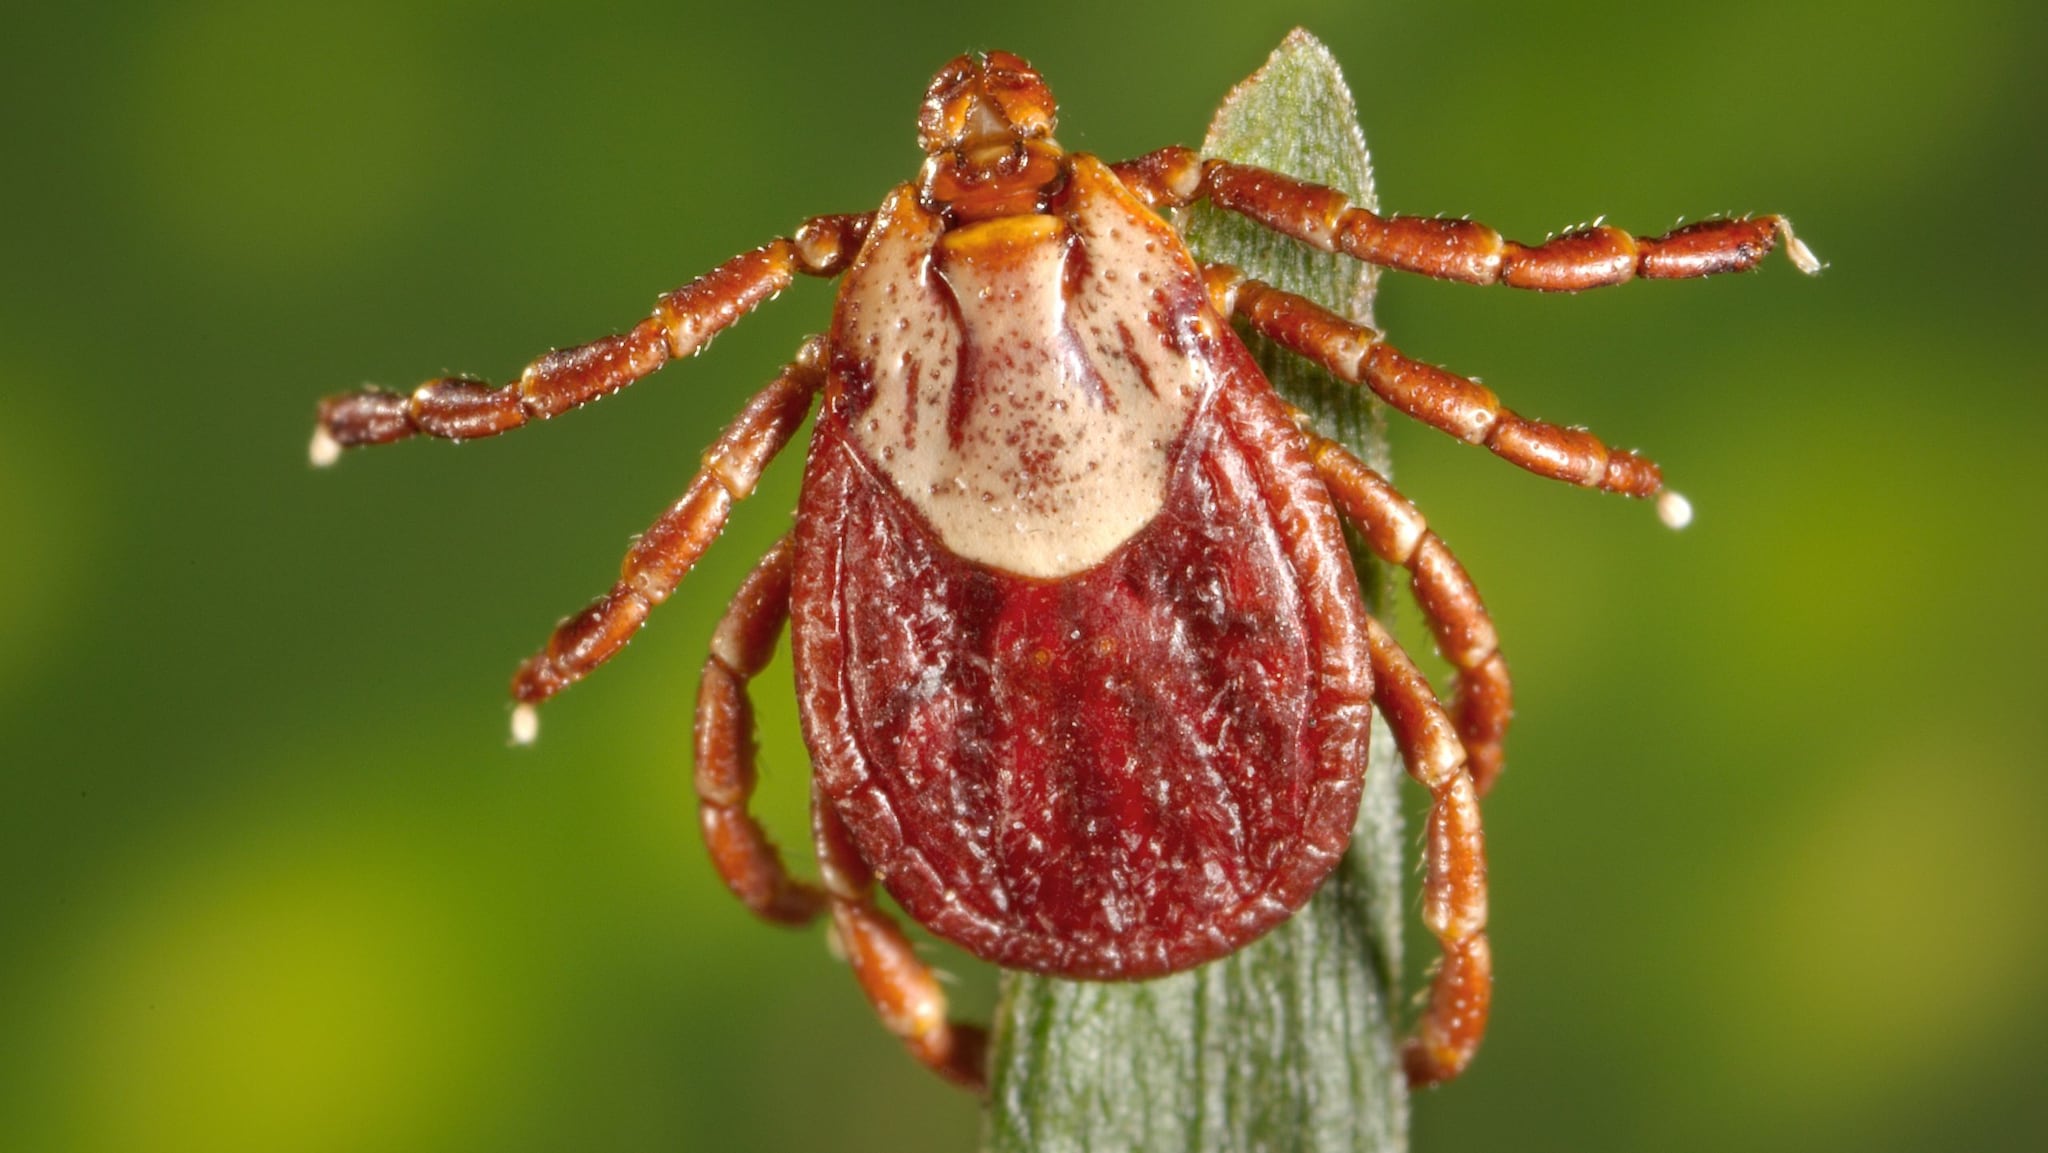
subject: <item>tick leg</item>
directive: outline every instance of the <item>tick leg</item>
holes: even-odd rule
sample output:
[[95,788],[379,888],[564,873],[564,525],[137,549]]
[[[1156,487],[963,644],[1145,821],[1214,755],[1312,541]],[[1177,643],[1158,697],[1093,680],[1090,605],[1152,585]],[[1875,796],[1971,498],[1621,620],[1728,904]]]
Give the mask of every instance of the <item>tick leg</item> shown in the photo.
[[746,686],[767,665],[788,618],[794,550],[791,538],[783,537],[746,579],[716,630],[700,684],[697,709],[695,788],[700,799],[703,832],[716,869],[737,897],[763,919],[795,926],[809,922],[830,905],[835,939],[883,1023],[906,1043],[918,1060],[950,1080],[978,1090],[983,1087],[984,1031],[947,1021],[947,1000],[932,970],[921,961],[895,922],[875,905],[873,877],[828,803],[814,792],[814,827],[823,887],[791,878],[776,847],[747,809],[756,781],[754,722]]
[[653,607],[665,600],[722,530],[735,501],[751,494],[765,465],[789,442],[823,381],[824,341],[815,337],[806,342],[795,360],[750,402],[703,457],[702,467],[687,491],[634,544],[623,562],[620,578],[610,592],[558,626],[544,649],[521,664],[512,682],[512,695],[520,703],[513,720],[515,740],[531,741],[538,721],[533,707],[611,658],[638,630]]
[[[1228,265],[1209,265],[1203,271],[1217,311],[1242,317],[1258,332],[1317,363],[1347,382],[1365,385],[1389,405],[1459,439],[1484,446],[1507,461],[1539,475],[1640,498],[1662,493],[1661,472],[1652,461],[1627,451],[1612,449],[1591,433],[1524,418],[1501,405],[1491,390],[1464,377],[1412,360],[1384,342],[1376,330],[1352,322],[1304,298],[1250,279]],[[1674,494],[1664,494],[1658,509],[1668,523],[1677,522],[1684,502]]]
[[986,1033],[982,1028],[948,1020],[948,1000],[932,968],[921,960],[893,918],[876,906],[873,875],[830,803],[813,785],[814,834],[823,882],[831,903],[835,940],[853,969],[859,984],[885,1026],[903,1040],[917,1060],[948,1080],[977,1092],[986,1090]]
[[695,790],[699,799],[703,834],[714,865],[733,893],[757,915],[775,923],[806,925],[825,909],[826,896],[818,887],[791,878],[775,845],[748,810],[757,780],[755,720],[746,688],[769,662],[788,618],[793,548],[787,536],[772,548],[742,585],[712,637],[711,652],[700,681],[695,726]]
[[1795,266],[1811,275],[1823,267],[1783,217],[1773,215],[1700,221],[1655,238],[1639,237],[1612,227],[1598,226],[1572,231],[1533,247],[1510,241],[1486,225],[1471,220],[1381,215],[1351,204],[1343,193],[1260,168],[1222,160],[1203,160],[1191,150],[1171,147],[1114,167],[1125,183],[1155,207],[1177,207],[1201,198],[1324,251],[1344,253],[1372,264],[1475,284],[1499,284],[1542,291],[1574,291],[1617,284],[1630,280],[1698,277],[1753,268],[1782,239]]
[[1469,1062],[1485,1033],[1492,992],[1491,957],[1485,930],[1487,918],[1486,866],[1477,790],[1466,767],[1464,748],[1424,677],[1378,621],[1367,618],[1367,643],[1375,686],[1375,702],[1386,719],[1411,776],[1431,792],[1432,802],[1426,832],[1422,920],[1441,945],[1442,959],[1433,978],[1427,1003],[1403,1051],[1410,1085],[1434,1084],[1457,1076]]
[[825,277],[842,273],[857,253],[873,218],[868,214],[812,217],[795,234],[732,259],[698,279],[659,298],[652,316],[626,332],[547,354],[529,365],[515,382],[496,388],[483,381],[461,377],[435,379],[406,394],[374,388],[328,398],[321,402],[309,454],[314,466],[331,465],[345,448],[398,441],[416,435],[462,440],[496,435],[560,413],[616,391],[655,371],[669,360],[698,352],[718,333],[788,286],[797,273]]
[[1384,478],[1334,441],[1312,435],[1312,455],[1318,472],[1345,519],[1360,529],[1378,557],[1409,570],[1412,590],[1426,617],[1439,649],[1455,670],[1452,715],[1478,794],[1487,794],[1503,766],[1502,741],[1512,715],[1512,693],[1507,667],[1498,650],[1497,634],[1474,583],[1448,548],[1429,528],[1420,512]]

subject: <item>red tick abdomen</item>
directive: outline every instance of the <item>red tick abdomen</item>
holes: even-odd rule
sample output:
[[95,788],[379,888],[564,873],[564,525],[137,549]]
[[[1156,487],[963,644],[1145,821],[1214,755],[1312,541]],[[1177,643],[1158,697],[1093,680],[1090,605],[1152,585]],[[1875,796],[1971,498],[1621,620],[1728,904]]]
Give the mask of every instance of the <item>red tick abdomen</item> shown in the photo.
[[954,556],[846,437],[828,407],[813,443],[800,512],[793,615],[799,693],[819,786],[891,893],[922,924],[1002,966],[1092,978],[1140,977],[1184,969],[1234,950],[1303,904],[1343,851],[1356,813],[1370,711],[1358,593],[1337,520],[1279,403],[1232,339],[1222,353],[1234,383],[1215,391],[1177,445],[1163,512],[1100,564],[1062,580],[1027,579]]

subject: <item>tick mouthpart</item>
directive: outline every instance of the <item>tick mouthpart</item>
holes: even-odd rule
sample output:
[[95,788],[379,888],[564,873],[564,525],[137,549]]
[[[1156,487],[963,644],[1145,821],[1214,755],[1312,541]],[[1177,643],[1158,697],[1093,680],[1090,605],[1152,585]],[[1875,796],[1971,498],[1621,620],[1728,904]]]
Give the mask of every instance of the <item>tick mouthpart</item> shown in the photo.
[[958,56],[939,71],[930,83],[919,117],[919,144],[929,156],[952,150],[972,161],[994,151],[1007,151],[1024,141],[1049,140],[1056,123],[1056,105],[1040,74],[1027,62],[1013,54],[999,51]]

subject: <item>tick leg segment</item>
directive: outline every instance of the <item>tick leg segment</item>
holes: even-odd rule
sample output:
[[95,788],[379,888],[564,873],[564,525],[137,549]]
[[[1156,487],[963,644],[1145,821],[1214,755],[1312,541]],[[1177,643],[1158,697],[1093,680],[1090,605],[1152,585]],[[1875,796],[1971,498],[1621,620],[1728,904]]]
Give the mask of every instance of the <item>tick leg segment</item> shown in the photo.
[[788,286],[797,274],[834,277],[851,264],[873,219],[870,214],[818,216],[805,222],[793,238],[782,238],[732,259],[698,279],[659,298],[652,316],[626,332],[547,354],[529,365],[515,382],[497,388],[478,380],[456,376],[429,381],[408,394],[373,388],[329,398],[321,402],[309,455],[314,466],[332,465],[344,448],[397,441],[418,435],[460,440],[496,435],[560,413],[616,391],[655,371],[671,359],[696,354],[718,333]]
[[873,872],[855,849],[850,835],[826,798],[813,786],[814,835],[822,876],[831,905],[835,940],[853,969],[859,984],[885,1026],[903,1040],[917,1060],[948,1080],[980,1093],[986,1089],[986,1032],[982,1028],[948,1020],[948,1000],[932,968],[921,960],[893,918],[875,904]]
[[733,504],[751,493],[768,462],[784,448],[803,420],[824,379],[825,341],[815,336],[806,342],[795,360],[753,398],[703,457],[703,466],[686,492],[636,541],[623,562],[620,578],[610,592],[558,626],[543,651],[523,662],[512,681],[512,694],[521,704],[514,717],[514,735],[529,740],[535,723],[531,708],[611,658],[636,633],[653,607],[665,600],[723,529]]
[[1367,643],[1375,685],[1375,702],[1387,721],[1410,775],[1432,793],[1432,804],[1426,828],[1423,921],[1440,943],[1442,954],[1423,1013],[1403,1050],[1410,1085],[1434,1084],[1455,1077],[1466,1067],[1483,1037],[1490,1008],[1492,985],[1490,950],[1484,929],[1487,921],[1486,867],[1477,790],[1466,767],[1464,747],[1425,679],[1380,623],[1367,617]]
[[748,576],[716,630],[700,684],[697,709],[695,787],[700,800],[703,832],[715,867],[737,897],[763,919],[790,925],[807,924],[830,905],[835,939],[883,1023],[906,1043],[918,1060],[950,1080],[978,1090],[983,1087],[985,1036],[981,1029],[948,1022],[946,998],[930,968],[923,963],[897,925],[875,905],[873,877],[827,800],[813,792],[813,824],[823,886],[816,886],[791,878],[776,847],[747,809],[756,781],[754,722],[746,686],[767,665],[789,616],[794,547],[790,537],[783,537]]
[[814,830],[823,887],[791,878],[776,847],[747,809],[756,781],[754,722],[746,686],[767,665],[789,616],[794,547],[790,536],[775,545],[744,582],[716,630],[700,684],[697,709],[695,785],[705,839],[715,867],[735,895],[762,919],[795,926],[807,923],[830,906],[835,939],[883,1023],[906,1043],[918,1060],[950,1080],[978,1090],[984,1086],[984,1031],[947,1021],[947,1000],[932,970],[921,961],[895,922],[875,905],[873,876],[828,802],[814,792]]
[[1244,318],[1255,330],[1287,348],[1314,361],[1348,383],[1365,385],[1389,405],[1461,440],[1486,447],[1510,463],[1543,476],[1639,498],[1656,495],[1662,488],[1661,472],[1653,462],[1628,451],[1611,449],[1589,432],[1524,418],[1505,408],[1490,390],[1470,379],[1412,360],[1384,342],[1375,329],[1354,323],[1302,297],[1273,288],[1226,265],[1208,265],[1203,269],[1212,302],[1219,312]]
[[702,832],[715,867],[733,893],[757,915],[774,923],[806,925],[825,909],[826,895],[819,887],[791,878],[775,845],[748,810],[757,780],[755,722],[747,687],[769,662],[789,615],[793,547],[787,536],[772,548],[742,585],[715,632],[699,686],[695,727],[695,790],[699,798]]
[[1489,792],[1503,765],[1502,741],[1512,716],[1512,693],[1507,667],[1499,652],[1496,630],[1470,577],[1419,512],[1392,484],[1335,442],[1312,434],[1311,458],[1344,519],[1359,528],[1378,557],[1409,570],[1412,589],[1442,653],[1455,669],[1451,714],[1478,794]]
[[1252,166],[1221,160],[1203,160],[1191,150],[1171,147],[1114,167],[1124,182],[1155,207],[1179,207],[1205,196],[1215,204],[1324,251],[1340,252],[1373,264],[1472,284],[1499,284],[1542,291],[1578,291],[1638,279],[1691,278],[1754,268],[1781,238],[1794,265],[1809,275],[1823,266],[1780,215],[1700,221],[1651,239],[1603,225],[1576,230],[1531,247],[1506,239],[1492,228],[1471,220],[1381,215],[1351,204],[1343,193]]

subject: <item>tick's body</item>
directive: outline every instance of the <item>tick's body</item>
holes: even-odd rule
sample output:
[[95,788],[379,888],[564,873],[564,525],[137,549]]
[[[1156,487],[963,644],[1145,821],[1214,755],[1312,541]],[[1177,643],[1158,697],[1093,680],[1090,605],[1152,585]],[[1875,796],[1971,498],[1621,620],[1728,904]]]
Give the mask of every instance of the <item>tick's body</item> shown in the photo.
[[1091,157],[1072,157],[1047,214],[1005,217],[948,230],[907,185],[889,198],[843,287],[831,365],[797,519],[793,605],[798,686],[819,786],[894,894],[915,919],[999,965],[1087,977],[1142,977],[1184,968],[1233,950],[1302,904],[1342,851],[1356,813],[1371,699],[1359,599],[1337,517],[1288,413],[1209,304],[1200,273],[1173,232]]
[[[1445,954],[1407,1062],[1417,1082],[1453,1076],[1479,1044],[1491,991],[1477,794],[1497,773],[1509,691],[1489,620],[1464,573],[1405,500],[1337,445],[1300,429],[1224,318],[1232,315],[1406,411],[1535,471],[1641,497],[1660,491],[1655,466],[1580,433],[1517,417],[1476,384],[1405,359],[1367,330],[1220,266],[1200,266],[1155,209],[1206,197],[1317,245],[1437,276],[1556,289],[1749,267],[1786,228],[1777,218],[1709,222],[1651,241],[1600,228],[1527,249],[1468,222],[1374,217],[1327,190],[1171,149],[1114,168],[1053,143],[1051,96],[1023,61],[997,53],[954,61],[934,79],[920,122],[926,166],[872,214],[825,217],[662,298],[654,316],[627,333],[542,358],[506,388],[450,378],[402,395],[369,390],[324,404],[313,457],[420,433],[456,438],[495,434],[601,396],[702,345],[797,274],[845,275],[829,336],[814,338],[713,447],[695,484],[635,545],[612,592],[566,623],[515,678],[515,728],[531,738],[532,706],[608,659],[675,587],[822,393],[795,529],[753,572],[717,632],[698,699],[696,784],[713,861],[735,892],[765,918],[802,923],[829,909],[854,970],[885,1020],[931,1067],[970,1084],[979,1080],[979,1032],[947,1023],[939,988],[872,895],[877,877],[919,923],[1000,965],[1081,978],[1137,978],[1185,969],[1237,949],[1303,904],[1341,856],[1357,811],[1371,704],[1387,717],[1411,774],[1432,792],[1423,916]],[[790,620],[806,741],[814,759],[819,885],[794,880],[747,810],[755,775],[747,689]],[[1341,529],[1349,520],[1388,561],[1405,566],[1459,684],[1452,718],[1362,602]]]

